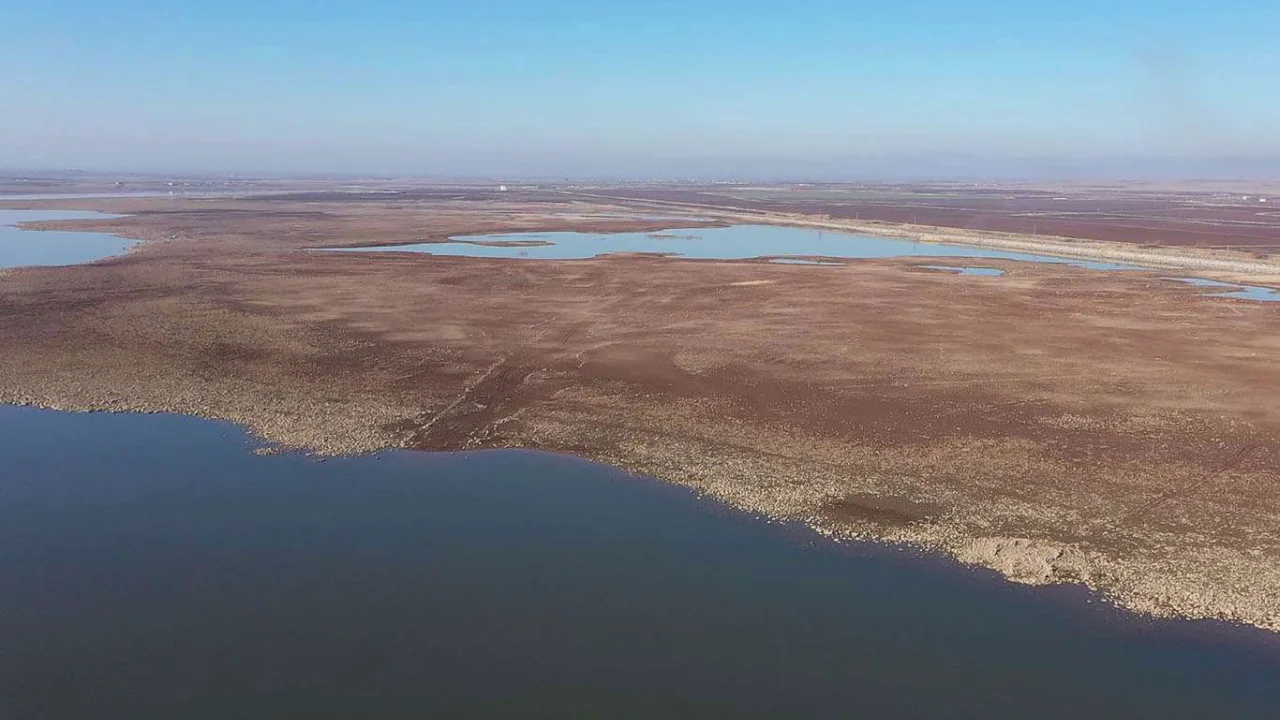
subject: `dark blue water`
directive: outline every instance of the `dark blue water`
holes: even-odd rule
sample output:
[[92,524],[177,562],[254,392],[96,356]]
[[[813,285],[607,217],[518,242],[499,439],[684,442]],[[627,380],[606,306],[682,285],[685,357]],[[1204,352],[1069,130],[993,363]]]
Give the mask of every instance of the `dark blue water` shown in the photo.
[[0,406],[0,718],[103,718],[465,718],[470,717],[1275,718],[1280,707],[1280,645],[1268,634],[1208,624],[1147,621],[1084,600],[1083,593],[1018,587],[912,553],[870,546],[835,546],[796,529],[761,522],[696,499],[684,491],[573,458],[521,452],[430,454],[402,452],[321,462],[296,455],[254,456],[243,433],[224,424],[168,416],[82,415]]
[[55,266],[85,263],[126,252],[136,241],[98,232],[46,231],[22,230],[14,226],[19,223],[52,220],[100,219],[115,216],[89,211],[38,210],[18,210],[0,209],[0,269],[25,266]]

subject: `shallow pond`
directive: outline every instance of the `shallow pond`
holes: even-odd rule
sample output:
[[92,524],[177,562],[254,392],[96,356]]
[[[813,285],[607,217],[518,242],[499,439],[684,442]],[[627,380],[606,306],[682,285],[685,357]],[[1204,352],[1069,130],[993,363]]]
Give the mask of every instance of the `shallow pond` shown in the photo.
[[89,262],[125,253],[136,241],[99,232],[59,231],[41,231],[23,230],[14,226],[18,223],[63,220],[98,219],[117,217],[109,214],[85,211],[47,210],[22,210],[0,209],[0,268],[31,266],[50,266],[71,265]]
[[668,486],[574,458],[517,451],[447,454],[401,452],[321,461],[293,454],[256,456],[246,435],[226,424],[161,415],[85,415],[0,406],[0,703],[0,716],[16,718],[327,718],[518,717],[1273,718],[1280,701],[1280,643],[1273,635],[1216,624],[1145,620],[1092,601],[1081,590],[1025,588],[916,553],[869,545],[835,545],[798,528],[762,522]]
[[473,257],[542,259],[584,259],[611,253],[655,253],[691,259],[734,259],[775,258],[785,260],[812,258],[859,259],[897,257],[944,257],[989,258],[1063,264],[1093,269],[1136,269],[1129,266],[963,246],[939,244],[803,228],[760,225],[742,225],[720,228],[686,228],[649,232],[619,233],[589,233],[565,232],[472,236],[452,238],[450,242],[340,249],[349,252],[376,252],[397,251]]
[[1005,275],[1004,271],[994,268],[985,267],[967,266],[931,265],[925,265],[924,268],[955,273],[956,274],[968,276],[979,276],[996,277]]
[[1280,302],[1280,293],[1271,288],[1236,284],[1200,278],[1182,277],[1172,277],[1167,279],[1199,287],[1221,288],[1224,292],[1210,293],[1211,297],[1227,297],[1267,302]]
[[[655,232],[607,233],[551,232],[456,237],[447,242],[332,249],[343,252],[413,252],[450,256],[563,260],[582,259],[620,253],[649,253],[691,259],[765,259],[778,264],[832,265],[834,260],[904,257],[975,259],[984,258],[1069,265],[1092,270],[1142,270],[1136,266],[954,245],[940,244],[795,227],[755,225],[714,228],[683,228]],[[1271,288],[1237,285],[1199,278],[1166,278],[1176,281],[1231,289],[1211,296],[1263,301],[1280,301],[1280,294]],[[926,265],[929,269],[945,270],[972,276],[1001,276],[1003,271],[994,268],[947,265]]]

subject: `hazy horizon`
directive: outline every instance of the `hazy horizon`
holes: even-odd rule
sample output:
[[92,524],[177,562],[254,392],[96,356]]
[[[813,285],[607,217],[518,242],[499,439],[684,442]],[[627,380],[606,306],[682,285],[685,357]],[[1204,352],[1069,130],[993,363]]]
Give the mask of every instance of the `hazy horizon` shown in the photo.
[[562,172],[553,172],[546,164],[522,168],[509,163],[471,163],[453,171],[439,167],[434,171],[376,172],[258,168],[156,167],[111,165],[71,167],[0,167],[0,177],[85,175],[95,177],[251,178],[255,179],[412,180],[637,182],[641,181],[750,182],[980,182],[1195,181],[1280,181],[1280,157],[1252,158],[998,158],[957,155],[902,155],[878,157],[826,158],[819,161],[757,161],[746,157],[654,165],[647,169],[628,172],[614,165],[591,168],[561,167]]
[[998,1],[977,8],[936,0],[865,3],[700,0],[597,4],[581,0],[399,3],[226,2],[213,7],[131,0],[107,5],[80,0],[56,0],[6,9],[0,92],[9,101],[0,132],[0,167],[135,172],[638,179],[652,178],[836,180],[911,179],[1280,179],[1280,96],[1271,91],[1280,75],[1280,49],[1271,37],[1280,9],[1242,0],[1109,3],[1100,0],[1036,5]]

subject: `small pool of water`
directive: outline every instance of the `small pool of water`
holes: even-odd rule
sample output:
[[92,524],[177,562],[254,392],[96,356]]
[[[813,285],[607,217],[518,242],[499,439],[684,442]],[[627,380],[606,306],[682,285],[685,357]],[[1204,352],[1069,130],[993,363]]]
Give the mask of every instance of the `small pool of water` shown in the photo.
[[1200,287],[1223,288],[1225,292],[1209,293],[1213,297],[1227,297],[1266,302],[1280,302],[1280,293],[1271,288],[1256,286],[1241,285],[1202,278],[1180,277],[1170,277],[1165,279]]
[[1003,276],[1005,272],[996,268],[967,266],[931,265],[923,265],[924,268],[950,272],[961,275],[972,276]]
[[1280,703],[1280,640],[1267,633],[1213,623],[1146,620],[1093,601],[1083,591],[1019,586],[924,555],[872,545],[831,543],[797,528],[761,522],[676,488],[575,458],[519,451],[444,454],[403,452],[321,461],[295,454],[256,456],[242,431],[225,424],[165,415],[87,415],[0,406],[0,718],[337,718],[634,717],[811,717],[1039,719],[1120,718],[1273,718]]
[[81,264],[125,253],[137,241],[99,232],[23,230],[14,226],[19,223],[61,220],[104,219],[119,216],[89,211],[48,210],[18,210],[0,209],[0,269],[27,266],[53,266]]
[[839,266],[843,264],[834,261],[800,257],[775,257],[769,259],[769,262],[777,264],[809,265],[828,266]]
[[691,259],[735,259],[776,258],[788,263],[808,257],[861,259],[897,257],[939,257],[990,258],[1061,264],[1100,270],[1135,270],[1139,267],[963,246],[929,243],[803,228],[760,225],[744,225],[719,228],[680,228],[654,232],[610,233],[548,232],[458,237],[449,242],[337,249],[346,252],[414,252],[452,256],[562,260],[588,258],[617,253],[651,253]]

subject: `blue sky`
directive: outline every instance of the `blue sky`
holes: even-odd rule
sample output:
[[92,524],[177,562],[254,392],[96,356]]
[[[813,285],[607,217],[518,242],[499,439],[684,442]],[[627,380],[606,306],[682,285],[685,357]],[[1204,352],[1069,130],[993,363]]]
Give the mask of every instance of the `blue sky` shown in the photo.
[[379,2],[256,0],[142,2],[138,0],[0,0],[0,167],[413,174],[580,175],[825,175],[873,158],[960,156],[978,163],[1043,158],[1280,156],[1280,3],[1258,0],[1076,0],[1069,2],[738,0]]

